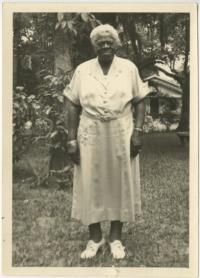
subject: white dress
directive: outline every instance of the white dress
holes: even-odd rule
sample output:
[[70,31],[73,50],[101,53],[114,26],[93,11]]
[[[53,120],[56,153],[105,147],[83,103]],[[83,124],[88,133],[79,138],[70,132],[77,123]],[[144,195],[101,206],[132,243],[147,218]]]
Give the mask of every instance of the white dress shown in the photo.
[[139,155],[135,159],[130,158],[130,138],[134,128],[134,123],[132,113],[132,106],[131,102],[136,102],[145,97],[149,91],[147,85],[141,81],[136,66],[128,60],[115,56],[108,73],[105,77],[103,73],[97,58],[88,61],[78,66],[69,85],[64,89],[64,95],[75,104],[81,106],[83,112],[81,116],[78,131],[78,140],[80,151],[80,165],[74,167],[72,218],[81,220],[83,224],[87,225],[106,220],[119,220],[122,222],[135,220],[135,215],[141,213],[140,183],[139,160]]

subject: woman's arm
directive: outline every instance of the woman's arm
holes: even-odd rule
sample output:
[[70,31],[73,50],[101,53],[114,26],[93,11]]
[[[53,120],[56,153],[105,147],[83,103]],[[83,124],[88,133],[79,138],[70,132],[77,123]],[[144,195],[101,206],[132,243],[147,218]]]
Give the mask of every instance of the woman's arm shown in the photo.
[[79,123],[79,119],[81,110],[81,107],[74,104],[69,100],[67,98],[65,104],[68,112],[67,117],[68,138],[67,149],[68,149],[68,153],[70,156],[70,157],[75,164],[79,164],[80,160],[79,150],[78,146],[77,137],[77,132]]
[[143,127],[145,116],[145,103],[143,98],[142,100],[134,104],[132,105],[134,105],[135,113],[135,128],[142,129]]
[[68,141],[77,140],[77,133],[79,122],[79,118],[81,110],[81,107],[72,103],[72,102],[67,99],[66,102],[66,108],[68,112],[67,122],[68,132]]
[[133,104],[134,105],[135,113],[135,125],[133,133],[131,139],[131,156],[134,157],[139,153],[142,147],[142,130],[144,122],[145,116],[145,103],[143,98],[142,100],[138,102]]

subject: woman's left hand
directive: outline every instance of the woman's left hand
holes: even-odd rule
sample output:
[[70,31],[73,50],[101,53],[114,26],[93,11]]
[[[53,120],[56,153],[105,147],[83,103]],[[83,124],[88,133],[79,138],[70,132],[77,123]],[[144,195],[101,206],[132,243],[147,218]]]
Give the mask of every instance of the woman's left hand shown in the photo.
[[68,154],[74,164],[79,165],[80,163],[80,153],[78,144],[77,140],[72,140],[67,143],[67,148]]
[[137,130],[134,130],[134,131],[131,137],[130,148],[130,154],[132,158],[136,157],[140,151],[141,151],[143,142],[142,141],[142,132]]

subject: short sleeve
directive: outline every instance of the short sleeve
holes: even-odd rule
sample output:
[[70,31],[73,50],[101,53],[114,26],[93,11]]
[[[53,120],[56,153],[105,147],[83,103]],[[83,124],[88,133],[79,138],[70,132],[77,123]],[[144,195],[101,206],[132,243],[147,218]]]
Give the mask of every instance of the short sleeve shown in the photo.
[[72,102],[77,105],[80,105],[80,101],[79,97],[80,93],[79,94],[80,88],[80,71],[77,69],[76,69],[69,84],[66,86],[63,93],[65,97],[66,97]]
[[132,71],[133,83],[133,90],[132,88],[133,96],[133,102],[136,103],[146,97],[147,95],[150,91],[149,87],[147,82],[143,82],[140,77],[137,67],[134,64],[133,73]]

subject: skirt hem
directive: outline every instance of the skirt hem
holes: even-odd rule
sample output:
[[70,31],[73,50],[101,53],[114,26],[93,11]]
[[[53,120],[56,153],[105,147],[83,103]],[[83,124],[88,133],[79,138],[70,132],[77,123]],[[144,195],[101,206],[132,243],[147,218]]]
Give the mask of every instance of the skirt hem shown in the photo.
[[131,210],[124,210],[118,211],[120,210],[107,209],[96,211],[91,214],[94,214],[86,217],[81,216],[81,214],[74,211],[72,211],[71,216],[71,218],[81,221],[84,225],[88,225],[104,221],[111,221],[130,222],[135,222],[137,218],[141,216],[141,208],[139,204],[137,205],[139,206],[135,206],[135,213],[133,214],[129,211]]

